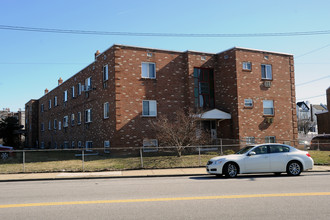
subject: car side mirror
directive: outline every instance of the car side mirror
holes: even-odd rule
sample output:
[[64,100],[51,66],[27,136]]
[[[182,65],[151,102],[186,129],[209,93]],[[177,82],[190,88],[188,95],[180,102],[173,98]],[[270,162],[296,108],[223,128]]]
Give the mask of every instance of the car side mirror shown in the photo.
[[248,153],[248,156],[256,155],[256,152],[252,151]]

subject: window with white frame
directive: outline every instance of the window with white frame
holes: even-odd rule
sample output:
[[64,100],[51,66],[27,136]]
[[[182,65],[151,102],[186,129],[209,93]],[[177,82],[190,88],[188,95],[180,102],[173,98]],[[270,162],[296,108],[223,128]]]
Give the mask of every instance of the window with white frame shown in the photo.
[[252,64],[251,66],[251,62],[243,62],[243,70],[251,70]]
[[82,142],[80,141],[78,141],[78,148],[81,148],[82,146]]
[[109,102],[105,102],[107,103],[104,103],[104,116],[105,120],[107,118],[109,118]]
[[86,149],[86,151],[92,151],[92,147],[93,143],[92,141],[86,141],[85,145]]
[[71,88],[71,93],[73,99],[75,96],[75,87],[73,85]]
[[51,130],[51,121],[49,120],[48,126],[48,130]]
[[58,129],[57,128],[57,119],[54,119],[54,130]]
[[253,100],[251,99],[244,99],[244,107],[253,107]]
[[245,138],[246,140],[246,144],[255,144],[255,137],[247,137]]
[[67,102],[68,98],[68,92],[66,89],[63,94],[63,101],[66,102]]
[[272,80],[272,66],[267,64],[262,64],[261,67],[262,79],[271,80]]
[[44,131],[44,123],[41,123],[41,131]]
[[276,139],[275,136],[266,136],[265,139],[265,143],[276,143]]
[[148,78],[155,79],[156,77],[156,68],[155,63],[146,62],[142,62],[142,68],[141,66],[142,72],[142,78]]
[[77,119],[77,123],[78,125],[81,124],[81,112],[78,112]]
[[68,127],[68,116],[64,116],[63,121],[63,127]]
[[143,151],[146,152],[153,152],[158,151],[158,140],[156,139],[144,139],[143,142]]
[[41,104],[41,112],[44,112],[44,104]]
[[51,109],[51,102],[52,104],[51,98],[48,102],[48,108]]
[[71,149],[72,147],[74,150],[75,146],[75,141],[72,141],[71,145]]
[[61,121],[59,119],[58,126],[58,130],[61,130]]
[[104,153],[110,153],[110,141],[108,140],[106,141],[104,141]]
[[103,81],[107,81],[108,79],[108,65],[104,65],[106,66],[103,66]]
[[55,96],[54,99],[54,106],[57,106],[57,96]]
[[85,79],[85,91],[87,91],[91,90],[92,85],[91,78],[90,76],[89,78]]
[[263,114],[266,115],[274,115],[274,109],[273,100],[263,100]]
[[92,109],[89,109],[85,110],[85,123],[89,123],[92,122]]
[[145,116],[157,116],[157,102],[154,100],[143,100],[142,107],[142,115]]
[[71,126],[74,126],[75,122],[75,115],[73,114],[71,114]]
[[78,83],[77,87],[78,93],[78,95],[81,95],[81,89],[82,91],[81,84],[82,83]]

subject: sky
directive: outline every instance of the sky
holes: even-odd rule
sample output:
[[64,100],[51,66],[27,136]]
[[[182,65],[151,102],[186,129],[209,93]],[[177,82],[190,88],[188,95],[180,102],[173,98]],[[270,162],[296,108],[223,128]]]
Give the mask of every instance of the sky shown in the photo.
[[[24,110],[25,103],[32,99],[38,99],[43,96],[46,88],[50,90],[54,89],[57,85],[59,77],[66,80],[94,61],[94,53],[99,49],[102,53],[114,44],[118,44],[179,51],[193,50],[214,53],[222,52],[234,46],[293,54],[295,59],[295,69],[296,97],[297,101],[308,101],[313,104],[326,104],[326,90],[330,85],[330,1],[326,0],[278,0],[274,1],[256,0],[168,0],[164,1],[150,0],[93,0],[58,0],[54,1],[46,0],[0,0],[0,110],[9,107],[11,111]],[[61,33],[11,30],[3,28],[6,26],[15,27],[106,32],[186,34],[218,34],[218,37],[183,37],[108,35]],[[221,37],[221,34],[250,34],[308,32],[325,31],[321,34],[285,36],[230,37]]]

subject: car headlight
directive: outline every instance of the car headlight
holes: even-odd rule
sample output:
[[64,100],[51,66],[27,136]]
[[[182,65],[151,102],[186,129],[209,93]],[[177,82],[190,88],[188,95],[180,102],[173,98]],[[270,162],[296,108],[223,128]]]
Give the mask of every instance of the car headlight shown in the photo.
[[221,164],[224,160],[225,159],[221,159],[214,161],[214,165]]

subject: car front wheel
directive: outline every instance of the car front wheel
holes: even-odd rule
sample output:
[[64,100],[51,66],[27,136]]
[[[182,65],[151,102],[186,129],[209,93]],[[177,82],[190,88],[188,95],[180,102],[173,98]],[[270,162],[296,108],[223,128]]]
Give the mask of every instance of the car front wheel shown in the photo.
[[9,155],[9,154],[4,152],[2,153],[1,154],[1,159],[4,160],[8,159]]
[[302,166],[299,162],[295,161],[293,161],[289,163],[287,167],[287,174],[291,176],[296,176],[300,175],[300,174],[302,170]]
[[224,169],[224,173],[226,177],[233,178],[237,176],[238,172],[238,168],[236,164],[232,163],[229,163],[225,165]]

